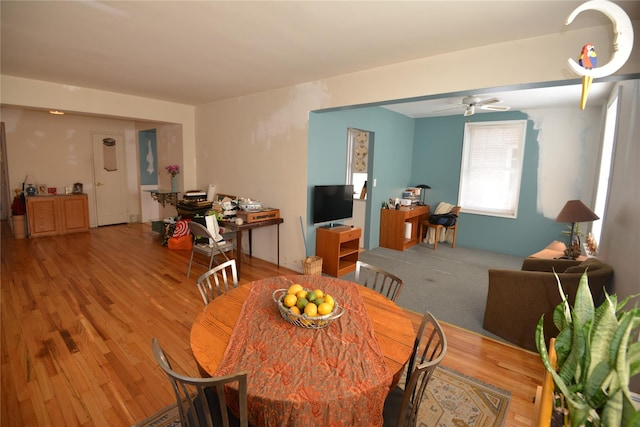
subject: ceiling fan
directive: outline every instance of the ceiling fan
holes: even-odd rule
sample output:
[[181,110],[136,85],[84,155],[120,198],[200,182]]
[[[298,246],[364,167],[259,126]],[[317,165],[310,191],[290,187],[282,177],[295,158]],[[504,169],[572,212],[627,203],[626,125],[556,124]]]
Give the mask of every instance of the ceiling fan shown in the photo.
[[474,114],[476,110],[497,111],[507,111],[511,107],[494,105],[494,104],[501,103],[502,99],[495,97],[482,100],[479,96],[471,95],[463,98],[461,103],[457,107],[438,111],[446,111],[460,108],[464,108],[464,116],[470,116]]

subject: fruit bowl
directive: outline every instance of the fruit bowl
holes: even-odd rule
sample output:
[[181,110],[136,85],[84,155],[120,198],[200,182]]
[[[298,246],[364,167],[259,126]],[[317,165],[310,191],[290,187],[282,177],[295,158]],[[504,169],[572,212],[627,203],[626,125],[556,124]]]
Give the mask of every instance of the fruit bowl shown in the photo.
[[327,326],[344,314],[344,308],[335,303],[333,310],[331,313],[325,315],[309,316],[306,314],[298,314],[293,312],[283,304],[283,298],[287,293],[287,289],[278,289],[273,292],[273,299],[276,303],[283,319],[290,323],[300,327],[312,329],[320,329]]

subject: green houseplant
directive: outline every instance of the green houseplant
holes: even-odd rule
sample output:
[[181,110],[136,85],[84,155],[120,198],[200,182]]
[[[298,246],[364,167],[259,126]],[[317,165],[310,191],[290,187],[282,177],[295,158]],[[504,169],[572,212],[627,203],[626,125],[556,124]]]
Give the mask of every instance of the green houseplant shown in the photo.
[[640,345],[637,328],[640,324],[640,309],[636,307],[626,310],[622,310],[633,296],[629,297],[618,303],[616,296],[605,294],[606,299],[599,307],[595,307],[588,285],[587,271],[581,277],[573,308],[569,303],[558,278],[558,286],[562,301],[554,310],[553,320],[559,331],[554,344],[558,363],[554,368],[550,361],[543,330],[543,316],[539,321],[536,332],[536,344],[544,366],[551,375],[555,386],[556,407],[564,412],[564,426],[589,426],[617,427],[622,426],[640,426],[640,411],[635,410],[631,400],[629,386],[630,378],[640,372]]

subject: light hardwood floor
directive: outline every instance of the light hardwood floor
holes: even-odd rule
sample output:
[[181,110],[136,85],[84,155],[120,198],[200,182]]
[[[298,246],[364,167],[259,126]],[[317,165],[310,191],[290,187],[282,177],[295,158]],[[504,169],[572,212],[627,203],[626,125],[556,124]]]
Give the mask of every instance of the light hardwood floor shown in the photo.
[[[130,224],[93,229],[88,233],[31,239],[12,239],[7,221],[2,221],[1,260],[1,426],[130,426],[173,402],[173,396],[168,383],[151,355],[151,338],[156,336],[181,369],[194,375],[198,372],[189,347],[190,326],[203,306],[194,281],[205,270],[197,265],[189,280],[186,276],[188,252],[173,251],[161,246],[159,236],[146,224]],[[506,426],[530,426],[535,389],[542,381],[543,368],[536,354],[445,324],[450,349],[442,364],[512,392],[512,397]],[[241,283],[271,276],[297,273],[254,258],[243,264]],[[407,312],[416,326],[422,314]]]

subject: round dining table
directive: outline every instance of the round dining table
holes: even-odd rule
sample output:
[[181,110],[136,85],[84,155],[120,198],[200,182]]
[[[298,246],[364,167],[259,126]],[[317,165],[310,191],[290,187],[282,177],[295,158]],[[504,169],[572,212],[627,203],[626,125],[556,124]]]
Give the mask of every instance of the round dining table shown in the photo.
[[[244,369],[248,374],[248,399],[249,421],[252,426],[343,425],[382,425],[382,409],[386,395],[398,382],[413,349],[415,333],[412,323],[401,308],[380,293],[355,283],[331,277],[299,275],[267,278],[233,288],[209,303],[197,317],[192,327],[190,341],[192,351],[202,376],[220,376]],[[272,297],[274,289],[287,289],[292,283],[299,283],[309,289],[321,289],[332,295],[346,312],[323,329],[308,329],[286,322]]]

